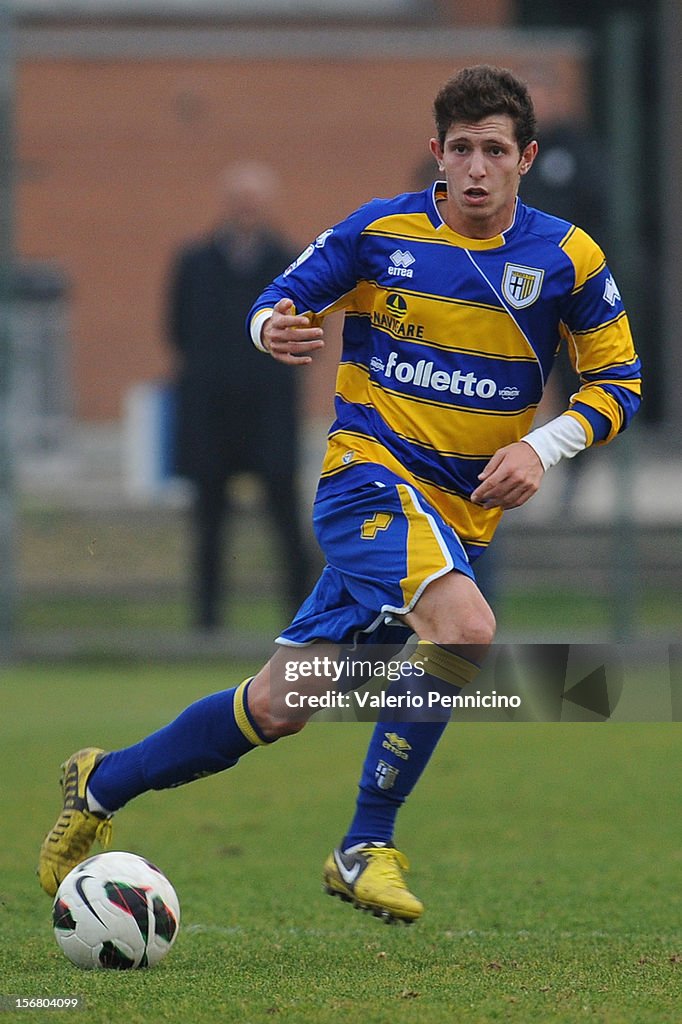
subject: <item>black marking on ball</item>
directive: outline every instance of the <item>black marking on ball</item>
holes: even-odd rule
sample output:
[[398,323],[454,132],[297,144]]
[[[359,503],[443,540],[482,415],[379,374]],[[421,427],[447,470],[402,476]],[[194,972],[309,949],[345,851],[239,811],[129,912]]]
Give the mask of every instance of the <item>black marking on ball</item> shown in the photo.
[[102,945],[99,955],[99,961],[102,967],[117,970],[126,970],[135,968],[135,962],[131,959],[110,941],[106,941]]
[[109,881],[105,883],[104,890],[109,901],[131,915],[137,924],[146,946],[149,938],[149,904],[146,890],[142,888],[133,886],[126,883]]
[[169,906],[160,898],[160,897],[156,896],[152,900],[152,905],[155,923],[155,932],[158,937],[169,943],[172,941],[177,931],[178,925],[175,915]]
[[76,923],[72,915],[70,907],[63,899],[59,899],[54,903],[53,910],[53,927],[66,932],[71,932],[76,930]]

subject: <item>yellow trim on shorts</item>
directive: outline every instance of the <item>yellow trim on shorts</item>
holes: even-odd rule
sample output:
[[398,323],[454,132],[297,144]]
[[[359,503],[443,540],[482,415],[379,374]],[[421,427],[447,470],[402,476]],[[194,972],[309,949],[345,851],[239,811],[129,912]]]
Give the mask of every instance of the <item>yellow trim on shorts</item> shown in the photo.
[[400,582],[405,604],[411,607],[417,595],[421,593],[426,584],[454,568],[453,560],[437,525],[431,516],[418,505],[414,496],[414,490],[409,485],[398,483],[396,488],[404,515],[408,523],[406,560],[407,574]]

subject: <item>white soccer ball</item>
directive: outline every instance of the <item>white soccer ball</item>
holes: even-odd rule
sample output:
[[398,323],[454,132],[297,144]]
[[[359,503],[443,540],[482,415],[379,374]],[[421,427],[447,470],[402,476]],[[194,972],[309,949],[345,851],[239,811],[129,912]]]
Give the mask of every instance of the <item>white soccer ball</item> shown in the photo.
[[63,880],[56,894],[53,906],[53,926],[57,943],[71,962],[83,969],[107,968],[121,970],[154,966],[168,953],[176,938],[180,920],[180,910],[177,896],[170,882],[160,870],[142,857],[126,852],[105,852],[92,857],[78,865]]

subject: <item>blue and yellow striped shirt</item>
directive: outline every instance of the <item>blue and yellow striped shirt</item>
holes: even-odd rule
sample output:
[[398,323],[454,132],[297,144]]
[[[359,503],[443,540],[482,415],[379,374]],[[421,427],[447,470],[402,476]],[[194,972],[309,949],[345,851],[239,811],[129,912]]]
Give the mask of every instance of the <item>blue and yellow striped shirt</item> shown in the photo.
[[568,411],[583,424],[589,443],[606,443],[627,426],[640,401],[640,368],[620,294],[600,248],[582,229],[517,202],[511,228],[496,237],[477,241],[457,234],[442,220],[436,200],[446,198],[444,182],[423,191],[370,202],[318,237],[255,302],[248,320],[286,295],[316,323],[335,310],[344,309],[343,349],[338,370],[335,403],[336,418],[330,430],[318,493],[337,492],[363,480],[399,477],[413,484],[456,530],[472,555],[489,543],[502,511],[482,509],[468,500],[483,468],[496,449],[518,440],[529,431],[559,346],[564,340],[581,382]]

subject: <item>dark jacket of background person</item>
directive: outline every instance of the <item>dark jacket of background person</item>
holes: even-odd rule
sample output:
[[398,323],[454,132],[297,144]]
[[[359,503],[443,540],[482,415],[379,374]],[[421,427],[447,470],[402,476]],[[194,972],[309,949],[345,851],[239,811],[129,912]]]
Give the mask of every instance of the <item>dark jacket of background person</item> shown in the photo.
[[235,261],[238,242],[230,245],[229,235],[216,233],[185,248],[180,254],[172,274],[169,334],[179,356],[176,465],[179,474],[197,482],[218,477],[224,481],[234,473],[245,471],[288,476],[296,472],[299,439],[297,379],[293,368],[283,366],[259,353],[245,336],[244,322],[254,296],[292,261],[291,250],[277,237],[262,232],[256,252],[244,266]]
[[293,260],[292,247],[267,226],[276,189],[272,172],[260,164],[239,164],[227,173],[223,187],[224,210],[214,231],[179,250],[170,275],[168,302],[168,336],[176,355],[177,375],[176,471],[194,483],[192,515],[194,557],[193,618],[198,627],[210,630],[221,624],[223,607],[230,595],[225,576],[225,545],[230,508],[225,486],[233,475],[247,471],[256,474],[263,486],[265,510],[272,524],[282,571],[282,591],[290,615],[307,595],[311,561],[302,532],[298,490],[300,411],[296,372],[257,351],[245,333],[244,321],[255,296]]

